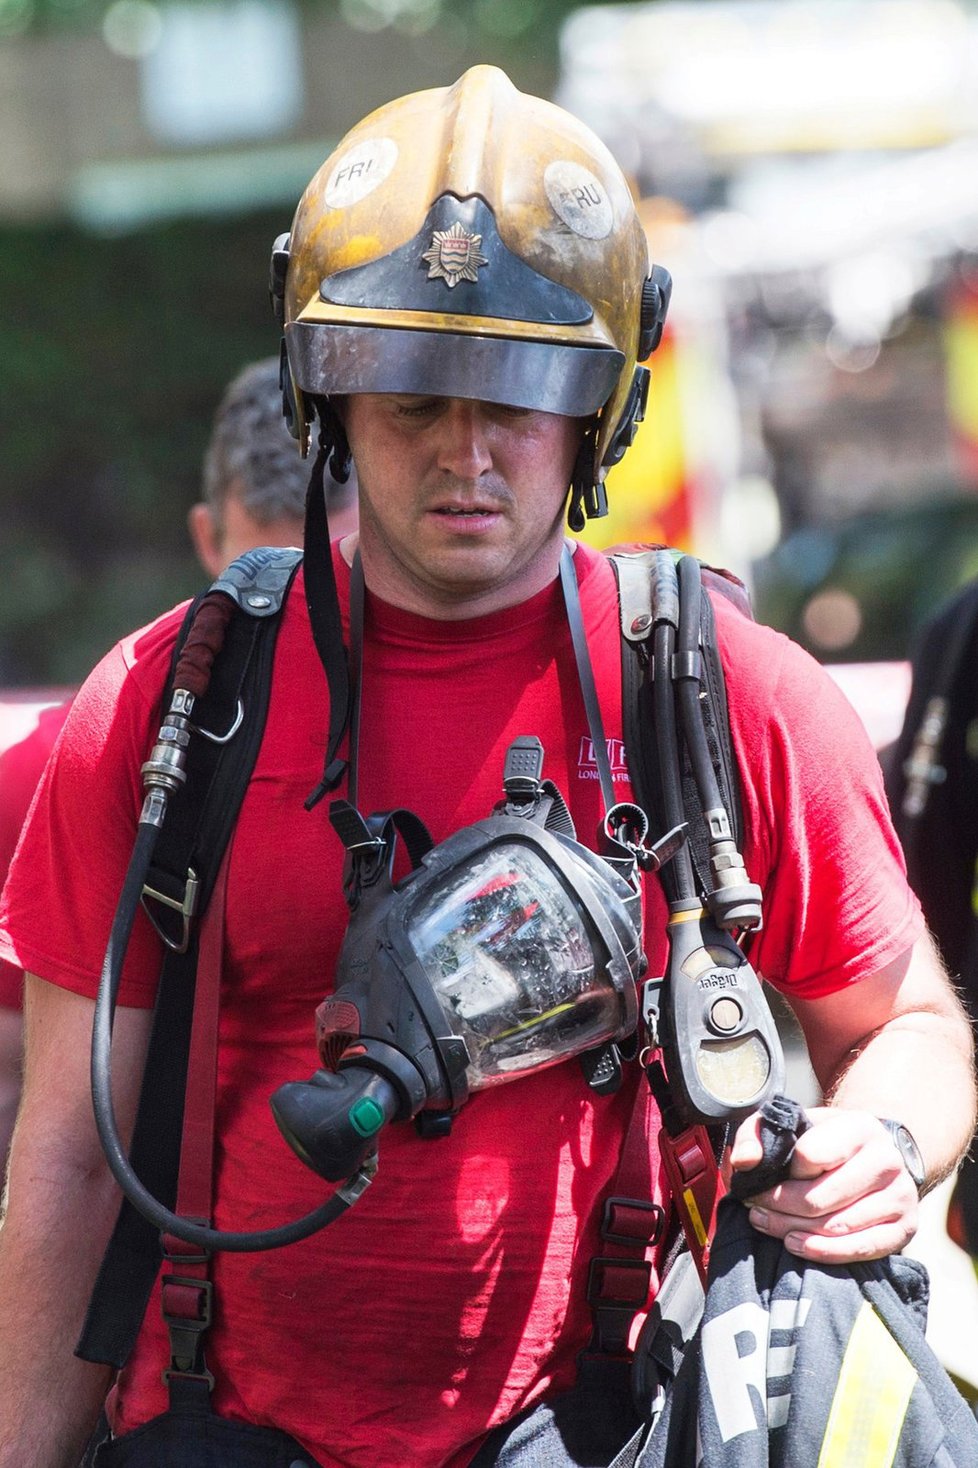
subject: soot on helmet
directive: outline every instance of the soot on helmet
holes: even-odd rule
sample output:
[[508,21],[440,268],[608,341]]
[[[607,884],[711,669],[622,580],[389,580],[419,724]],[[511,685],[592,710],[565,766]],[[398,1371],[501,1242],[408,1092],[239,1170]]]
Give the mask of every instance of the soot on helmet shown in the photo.
[[[504,770],[503,797],[491,815],[433,847],[424,828],[408,811],[387,812],[365,818],[345,800],[333,801],[329,818],[348,851],[345,890],[351,917],[339,958],[335,990],[316,1011],[321,1068],[307,1081],[284,1084],[270,1099],[276,1122],[291,1147],[315,1172],[334,1182],[348,1177],[375,1148],[384,1125],[416,1118],[429,1135],[445,1130],[471,1091],[501,1084],[578,1055],[592,1054],[634,1034],[638,1016],[637,981],[643,973],[641,887],[633,852],[611,840],[603,857],[579,843],[565,803],[553,783],[541,780],[543,750],[538,740],[526,737],[510,746]],[[397,884],[392,874],[398,833],[416,864]]]

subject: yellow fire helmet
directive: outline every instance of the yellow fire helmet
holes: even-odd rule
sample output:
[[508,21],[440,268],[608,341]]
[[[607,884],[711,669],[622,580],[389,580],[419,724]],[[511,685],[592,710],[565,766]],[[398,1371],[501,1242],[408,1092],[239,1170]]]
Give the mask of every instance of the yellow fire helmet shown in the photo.
[[581,418],[589,425],[575,471],[569,519],[574,529],[605,510],[603,473],[624,454],[643,412],[649,372],[637,365],[653,351],[661,335],[671,288],[667,271],[649,265],[646,239],[625,177],[604,144],[580,121],[548,101],[523,94],[494,66],[475,66],[450,87],[416,92],[375,110],[349,132],[306,187],[289,233],[274,242],[271,275],[272,300],[284,325],[283,388],[294,432],[306,454],[313,414],[318,411],[337,466],[338,419],[328,403],[332,394],[389,392],[473,398]]

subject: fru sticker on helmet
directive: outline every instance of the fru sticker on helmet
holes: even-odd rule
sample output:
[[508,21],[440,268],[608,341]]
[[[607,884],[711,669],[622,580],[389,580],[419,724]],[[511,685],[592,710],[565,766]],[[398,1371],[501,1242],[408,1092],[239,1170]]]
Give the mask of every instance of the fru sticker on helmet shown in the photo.
[[613,226],[613,208],[605,189],[596,176],[580,165],[568,160],[558,160],[549,164],[544,173],[544,186],[551,206],[568,228],[579,236],[594,240],[604,239],[611,231]]
[[391,138],[373,138],[357,144],[342,155],[331,172],[324,194],[324,203],[331,208],[345,208],[365,198],[389,176],[398,158],[398,146]]

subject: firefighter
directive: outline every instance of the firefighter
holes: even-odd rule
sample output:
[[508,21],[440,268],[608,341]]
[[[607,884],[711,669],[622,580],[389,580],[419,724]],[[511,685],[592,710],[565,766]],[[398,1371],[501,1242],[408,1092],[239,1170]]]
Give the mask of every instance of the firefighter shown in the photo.
[[[497,804],[508,751],[530,734],[583,842],[606,822],[605,789],[627,802],[617,591],[608,559],[564,535],[603,508],[605,471],[626,450],[648,383],[640,366],[661,332],[669,280],[653,266],[625,178],[601,142],[562,109],[518,92],[498,69],[476,66],[454,84],[398,99],[358,123],[313,178],[272,261],[284,328],[288,409],[301,448],[318,448],[306,524],[304,565],[284,595],[265,730],[228,854],[213,1125],[213,1221],[217,1229],[265,1229],[321,1204],[329,1187],[281,1138],[268,1100],[316,1065],[313,1015],[331,995],[348,914],[333,797],[360,813],[414,813],[442,852]],[[603,1392],[572,1410],[579,1358],[592,1337],[587,1278],[643,1077],[626,1063],[618,1089],[596,1090],[575,1060],[552,1053],[445,1109],[425,1136],[407,1122],[429,1056],[382,1053],[376,1034],[347,1033],[340,1065],[371,1057],[387,1079],[346,1109],[347,1134],[380,1135],[378,1174],[341,1219],[301,1242],[254,1257],[172,1244],[131,1354],[118,1373],[72,1354],[119,1198],[92,1122],[89,1071],[94,993],[139,820],[139,770],[152,746],[180,613],[121,642],[78,694],[4,895],[3,954],[29,971],[27,1078],[0,1252],[0,1468],[64,1468],[75,1461],[108,1390],[113,1437],[98,1465],[372,1468],[611,1462],[636,1418],[614,1369]],[[715,610],[743,788],[746,869],[764,892],[765,920],[751,958],[797,1012],[826,1100],[796,1147],[789,1180],[750,1199],[751,1222],[807,1261],[868,1260],[903,1248],[916,1229],[918,1194],[954,1169],[973,1129],[970,1028],[932,950],[904,873],[872,751],[851,709],[801,650],[718,599]],[[132,1117],[162,948],[139,911],[122,969],[112,1045],[115,1104],[124,1134]],[[552,907],[538,934],[553,962],[595,963],[595,909]],[[642,1147],[652,1250],[640,1276],[654,1293],[671,1207],[652,1120]],[[332,545],[317,479],[327,461],[338,476],[357,468],[360,530]],[[663,972],[667,913],[661,885],[646,874],[641,939],[650,974]],[[497,955],[460,999],[468,1016],[499,1003],[518,978]],[[409,904],[389,946],[419,956],[451,949]],[[758,1122],[746,1119],[732,1144],[734,1171],[759,1161]],[[541,889],[522,871],[518,930],[537,913]],[[459,1089],[468,1055],[447,1036],[442,1068]],[[572,612],[587,640],[594,698],[575,655]],[[359,856],[389,846],[367,822]],[[331,718],[349,685],[352,717]]]

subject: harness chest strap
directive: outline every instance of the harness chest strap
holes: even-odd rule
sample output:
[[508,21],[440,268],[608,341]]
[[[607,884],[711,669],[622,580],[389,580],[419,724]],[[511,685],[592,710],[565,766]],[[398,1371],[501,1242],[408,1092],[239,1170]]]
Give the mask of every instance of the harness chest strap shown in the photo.
[[[645,1154],[644,1170],[637,1185],[625,1184],[625,1167],[605,1208],[601,1226],[603,1253],[594,1261],[588,1293],[600,1321],[595,1337],[605,1343],[598,1348],[626,1349],[635,1313],[647,1304],[651,1275],[650,1249],[662,1239],[663,1211],[651,1201],[649,1166],[650,1125],[648,1087],[640,1087],[645,1104],[637,1104],[622,1157]],[[164,1309],[173,1338],[169,1379],[179,1376],[207,1382],[201,1349],[201,1337],[209,1322],[211,1301],[206,1259],[193,1251],[193,1247],[167,1236],[165,1243],[167,1261],[175,1267],[165,1280]],[[210,1218],[215,1058],[203,1066],[195,1056],[189,1068],[203,1090],[207,1076],[211,1095],[209,1118],[205,1123],[195,1101],[187,1100],[188,1126],[184,1130],[194,1151],[194,1134],[207,1133],[212,1153],[206,1166],[199,1161],[191,1167],[191,1175],[207,1173],[206,1187],[187,1184],[187,1195],[182,1181],[178,1212],[187,1218]],[[288,565],[274,568],[284,582],[261,612],[275,624],[289,576],[294,571],[296,558],[290,553]],[[263,677],[258,680],[267,694],[274,637],[269,640]],[[244,597],[236,587],[238,605],[254,612],[255,597]],[[638,573],[648,582],[647,563]],[[116,1363],[121,1365],[127,1352],[121,1349]],[[105,1354],[87,1358],[105,1360]]]

